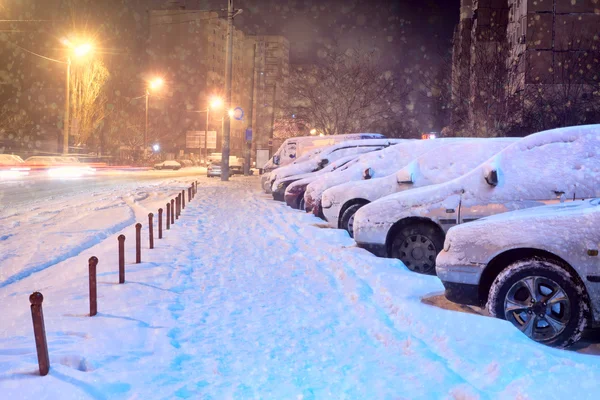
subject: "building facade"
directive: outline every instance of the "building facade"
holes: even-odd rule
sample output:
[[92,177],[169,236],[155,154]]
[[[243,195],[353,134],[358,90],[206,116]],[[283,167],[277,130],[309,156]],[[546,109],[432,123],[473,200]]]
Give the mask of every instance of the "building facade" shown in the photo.
[[[157,136],[164,136],[172,151],[179,153],[183,150],[187,153],[203,153],[185,147],[186,132],[194,130],[206,130],[206,113],[197,111],[206,110],[215,95],[224,99],[227,31],[227,22],[215,12],[179,9],[151,10],[149,37],[147,49],[148,70],[157,75],[163,75],[166,83],[163,92],[153,97],[151,106],[155,116]],[[253,126],[253,138],[261,149],[271,133],[273,120],[272,104],[279,99],[276,88],[283,83],[289,63],[289,43],[285,38],[278,36],[251,36],[234,27],[232,86],[232,108],[240,107],[244,113],[242,120],[232,119],[230,134],[231,155],[242,156],[246,145],[245,132],[248,127]],[[217,131],[217,146],[208,152],[221,151],[222,133],[222,118],[228,118],[227,110],[214,110],[210,109],[209,131]]]

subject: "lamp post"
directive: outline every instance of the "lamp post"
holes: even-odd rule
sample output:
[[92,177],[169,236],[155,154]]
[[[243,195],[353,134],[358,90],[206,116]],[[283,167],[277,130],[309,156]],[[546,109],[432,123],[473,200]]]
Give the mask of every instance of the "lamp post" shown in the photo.
[[147,154],[148,148],[147,144],[148,128],[149,98],[151,90],[155,90],[159,88],[163,85],[164,81],[160,78],[154,78],[149,84],[146,90],[146,94],[145,115],[145,122],[144,139],[143,146],[144,150],[143,155],[144,153],[144,158],[147,158]]
[[[71,55],[69,55],[66,62],[67,66],[66,71],[65,102],[65,104],[63,134],[63,153],[68,155],[69,141],[69,133],[70,111],[70,85],[71,63]],[[76,46],[71,45],[69,41],[64,41],[65,44],[72,49],[73,53],[76,57],[80,58],[91,52],[92,48],[91,44],[87,43]]]

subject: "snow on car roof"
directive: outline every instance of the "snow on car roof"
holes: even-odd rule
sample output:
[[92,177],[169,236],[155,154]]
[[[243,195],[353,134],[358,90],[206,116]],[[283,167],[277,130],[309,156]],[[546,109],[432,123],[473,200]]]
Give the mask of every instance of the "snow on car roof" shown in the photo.
[[[485,198],[491,201],[530,200],[539,200],[548,199],[555,191],[560,192],[564,191],[567,197],[600,197],[600,125],[587,125],[549,130],[530,135],[507,147],[465,175],[441,184],[417,188],[387,196],[364,207],[363,213],[375,213],[381,218],[388,219],[384,215],[395,215],[399,209],[390,203],[402,204],[402,209],[441,202],[450,201],[449,196],[454,195],[461,198],[464,205],[468,205],[472,199]],[[494,169],[498,174],[498,183],[495,187],[488,184],[484,178]]]

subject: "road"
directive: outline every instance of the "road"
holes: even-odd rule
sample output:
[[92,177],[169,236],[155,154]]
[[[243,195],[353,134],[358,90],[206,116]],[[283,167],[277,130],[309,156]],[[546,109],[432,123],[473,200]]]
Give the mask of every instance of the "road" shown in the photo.
[[54,199],[73,195],[77,195],[92,191],[119,188],[134,188],[142,184],[165,181],[171,178],[194,177],[206,176],[206,169],[199,167],[181,169],[177,171],[123,171],[101,172],[96,175],[76,178],[52,178],[45,175],[39,176],[30,176],[17,179],[10,179],[0,180],[0,211],[14,207],[37,203],[50,199]]

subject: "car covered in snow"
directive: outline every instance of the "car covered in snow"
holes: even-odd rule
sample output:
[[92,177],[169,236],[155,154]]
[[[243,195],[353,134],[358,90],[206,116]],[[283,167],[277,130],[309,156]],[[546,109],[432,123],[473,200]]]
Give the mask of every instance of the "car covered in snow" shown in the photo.
[[515,138],[492,138],[453,142],[449,142],[425,153],[395,173],[379,178],[344,183],[326,190],[322,196],[323,214],[331,227],[347,230],[351,237],[354,215],[357,210],[370,202],[391,194],[418,187],[441,183],[458,177],[468,172],[501,150],[519,139]]
[[273,184],[275,181],[289,176],[318,171],[322,169],[334,161],[348,156],[371,152],[385,148],[403,141],[403,139],[367,139],[363,140],[356,140],[346,141],[324,148],[319,152],[302,162],[295,163],[276,169],[270,173],[271,192],[274,188]]
[[469,224],[456,226],[448,231],[442,252],[438,255],[436,270],[446,289],[445,294],[449,300],[462,304],[482,306],[486,304],[490,315],[507,320],[533,340],[552,346],[565,347],[577,342],[586,326],[598,327],[600,323],[600,198],[586,201],[572,201],[561,204],[516,211],[481,219]]
[[427,273],[435,273],[435,258],[442,249],[446,232],[453,226],[473,221],[488,216],[505,212],[560,202],[560,198],[577,199],[586,199],[600,196],[600,125],[589,125],[550,130],[530,135],[509,146],[465,175],[441,184],[427,186],[389,195],[364,206],[356,212],[353,226],[354,238],[358,245],[379,256],[398,258],[412,271]]
[[[261,186],[264,192],[271,195],[272,191],[271,189],[273,183],[271,180],[271,175],[274,170],[272,169],[263,173],[261,176]],[[302,163],[314,157],[315,157],[323,151],[323,148],[316,148],[306,153],[288,165],[294,165]]]
[[344,166],[349,162],[359,156],[357,153],[334,161],[322,169],[320,170],[303,174],[288,176],[288,177],[276,180],[273,184],[273,188],[272,195],[275,201],[284,201],[287,189],[290,185],[298,181],[310,182],[322,175],[338,169]]
[[422,154],[440,146],[451,142],[469,140],[461,138],[457,139],[452,139],[426,140],[407,140],[397,145],[375,153],[363,155],[355,160],[345,169],[328,174],[318,179],[307,186],[304,198],[306,211],[311,212],[320,217],[325,218],[322,212],[321,203],[321,197],[325,190],[347,182],[365,180],[386,176],[402,168]]
[[158,163],[154,165],[154,169],[159,170],[163,170],[167,169],[174,170],[178,170],[182,168],[182,165],[178,162],[174,160],[167,160],[160,163]]

